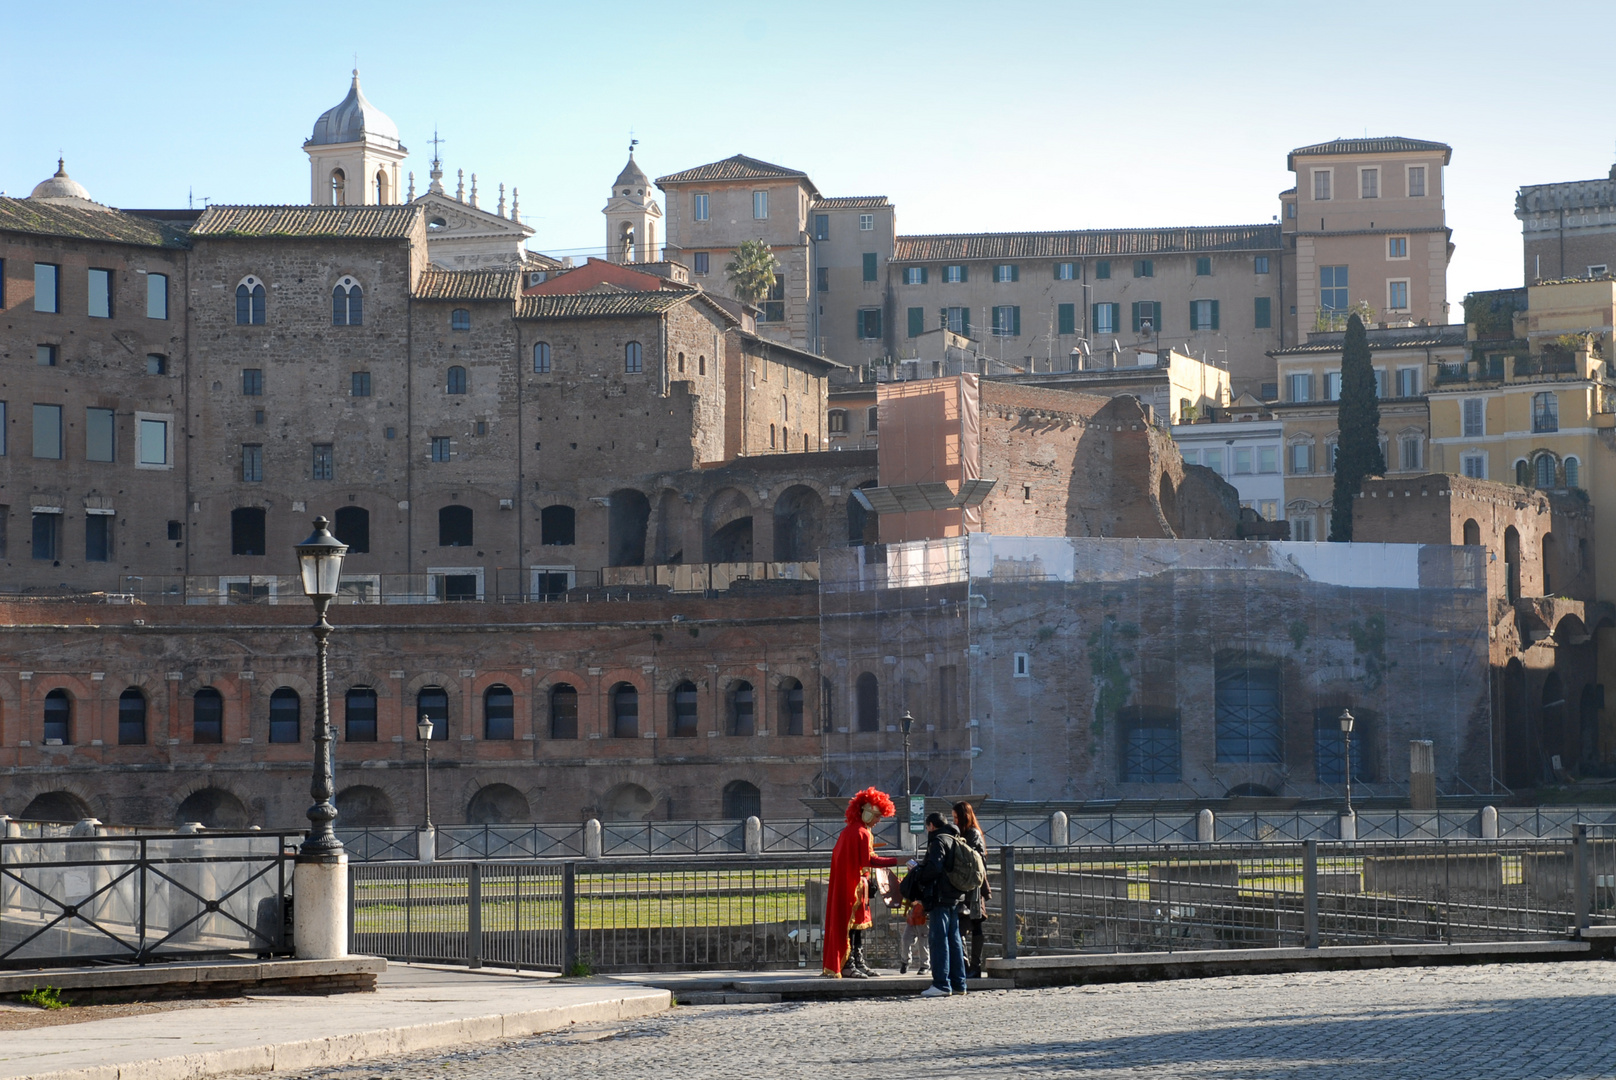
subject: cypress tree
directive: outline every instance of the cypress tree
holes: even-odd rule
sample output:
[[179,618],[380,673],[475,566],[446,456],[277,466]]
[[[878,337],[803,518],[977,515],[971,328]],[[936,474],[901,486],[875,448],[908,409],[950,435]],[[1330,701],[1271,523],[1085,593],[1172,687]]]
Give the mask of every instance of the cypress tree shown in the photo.
[[1348,542],[1352,540],[1354,499],[1360,494],[1364,478],[1385,474],[1385,463],[1379,440],[1380,415],[1370,351],[1363,322],[1356,313],[1348,318],[1344,337],[1341,368],[1341,390],[1338,408],[1338,442],[1334,474],[1330,542]]

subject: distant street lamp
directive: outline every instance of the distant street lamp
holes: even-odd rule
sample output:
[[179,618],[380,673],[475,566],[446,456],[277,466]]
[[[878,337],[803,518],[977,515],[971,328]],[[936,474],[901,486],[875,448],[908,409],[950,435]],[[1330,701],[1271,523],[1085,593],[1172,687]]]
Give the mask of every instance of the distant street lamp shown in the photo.
[[417,728],[418,738],[423,744],[424,781],[424,801],[425,819],[424,828],[428,830],[433,828],[430,815],[430,742],[432,738],[434,729],[434,721],[428,717],[418,719]]
[[316,643],[315,748],[311,794],[314,801],[307,812],[311,827],[299,852],[300,859],[330,861],[343,855],[343,845],[332,829],[338,812],[334,804],[334,768],[327,682],[327,639],[333,628],[325,616],[331,600],[337,595],[343,561],[348,548],[329,533],[327,519],[321,516],[315,519],[313,535],[295,547],[299,563],[303,590],[313,603],[317,619],[311,630]]
[[1345,790],[1345,805],[1344,814],[1349,817],[1353,816],[1352,797],[1352,773],[1351,742],[1354,723],[1354,718],[1349,709],[1345,709],[1338,719],[1343,739]]
[[[910,759],[910,737],[915,718],[907,708],[900,719],[901,729],[903,736],[904,785],[903,790],[903,811],[905,818],[911,817],[909,801],[912,793],[911,784]],[[913,836],[908,821],[902,827]]]

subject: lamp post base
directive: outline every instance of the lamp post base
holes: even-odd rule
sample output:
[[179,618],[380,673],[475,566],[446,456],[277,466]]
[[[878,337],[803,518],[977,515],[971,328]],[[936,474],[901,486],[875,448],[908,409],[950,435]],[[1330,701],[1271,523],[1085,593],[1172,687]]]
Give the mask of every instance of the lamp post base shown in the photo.
[[435,827],[429,825],[417,828],[417,861],[421,863],[434,863],[436,858],[436,846]]
[[339,959],[348,956],[348,869],[346,853],[317,860],[298,858],[293,873],[293,913],[295,954],[298,959]]

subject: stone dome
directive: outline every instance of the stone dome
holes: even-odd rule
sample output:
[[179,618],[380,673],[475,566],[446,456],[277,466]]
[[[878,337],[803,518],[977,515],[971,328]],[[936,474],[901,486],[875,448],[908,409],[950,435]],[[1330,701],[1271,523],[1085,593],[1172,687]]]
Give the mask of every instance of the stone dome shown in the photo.
[[94,201],[85,187],[69,177],[65,170],[64,160],[59,158],[57,172],[51,177],[35,186],[29,198],[44,200],[94,204]]
[[358,72],[354,70],[350,90],[341,102],[321,115],[315,124],[308,145],[324,145],[354,143],[364,140],[393,147],[399,147],[399,132],[393,121],[368,101],[361,90]]
[[631,153],[630,158],[614,182],[613,195],[633,194],[642,196],[650,186],[649,178],[636,163]]

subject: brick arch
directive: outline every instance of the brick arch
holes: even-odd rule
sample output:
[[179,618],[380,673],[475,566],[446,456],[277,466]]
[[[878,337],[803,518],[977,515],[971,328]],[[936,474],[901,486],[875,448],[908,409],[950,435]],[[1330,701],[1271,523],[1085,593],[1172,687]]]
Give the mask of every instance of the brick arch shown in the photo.
[[62,792],[71,796],[88,808],[92,817],[108,823],[110,812],[110,802],[104,792],[91,788],[81,779],[61,775],[39,776],[23,775],[13,790],[14,794],[7,798],[3,811],[13,816],[19,816],[28,805],[38,796],[55,792]]
[[420,690],[428,686],[438,686],[444,689],[449,698],[452,709],[460,697],[460,679],[442,671],[431,670],[419,674],[405,682],[401,691],[403,703],[407,706],[413,705]]
[[379,701],[391,698],[392,684],[396,681],[369,670],[353,670],[344,675],[333,675],[331,682],[331,693],[334,702],[351,688],[358,687],[366,687],[374,691]]
[[70,732],[74,746],[87,746],[90,742],[90,704],[103,697],[87,679],[67,674],[52,674],[41,677],[37,674],[32,681],[29,714],[20,718],[22,734],[37,746],[43,745],[43,713],[45,698],[54,690],[61,689],[68,692],[71,702]]

